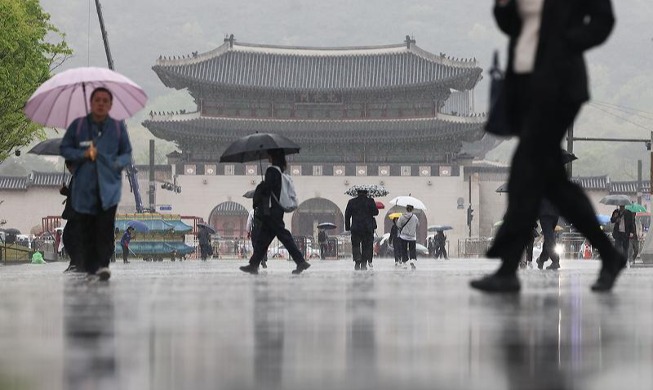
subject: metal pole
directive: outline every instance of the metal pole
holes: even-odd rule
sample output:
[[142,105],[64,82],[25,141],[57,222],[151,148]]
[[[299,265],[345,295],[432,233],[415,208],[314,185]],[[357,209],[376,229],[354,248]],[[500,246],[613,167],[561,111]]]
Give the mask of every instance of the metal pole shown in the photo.
[[151,139],[149,143],[149,204],[149,208],[151,213],[155,208],[155,172],[154,168],[155,158],[155,140]]
[[[472,182],[471,184],[472,178],[472,174],[469,175],[468,190],[468,198],[469,202],[468,209],[468,215],[469,215],[472,205]],[[472,238],[472,223],[468,216],[468,237]]]
[[[573,122],[568,129],[567,142],[567,152],[573,154],[574,131],[574,127]],[[573,175],[573,162],[569,162],[571,163],[566,164],[566,168],[568,177],[571,178]]]
[[637,168],[638,172],[637,179],[637,203],[641,205],[642,203],[642,160],[638,160]]

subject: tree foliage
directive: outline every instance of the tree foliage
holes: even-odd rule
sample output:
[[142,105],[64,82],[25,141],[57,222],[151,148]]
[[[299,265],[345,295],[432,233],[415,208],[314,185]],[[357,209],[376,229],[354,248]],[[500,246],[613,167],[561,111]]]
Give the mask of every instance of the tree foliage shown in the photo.
[[26,101],[37,88],[50,77],[51,71],[60,65],[72,52],[65,41],[65,36],[50,21],[50,15],[42,10],[39,0],[0,0],[0,62],[0,161],[4,160],[13,149],[28,144],[33,138],[41,134],[41,127],[28,119],[23,112],[23,107]]

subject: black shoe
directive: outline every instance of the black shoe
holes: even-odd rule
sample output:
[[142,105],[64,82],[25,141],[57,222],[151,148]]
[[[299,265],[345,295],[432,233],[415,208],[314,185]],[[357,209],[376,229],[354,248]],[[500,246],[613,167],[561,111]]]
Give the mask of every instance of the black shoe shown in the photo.
[[302,272],[307,269],[312,265],[306,261],[303,262],[298,264],[296,269],[292,271],[292,275],[293,274],[297,275],[302,273]]
[[355,262],[355,266],[354,269],[356,270],[360,270],[361,268],[361,263],[357,262]]
[[255,275],[258,274],[258,267],[253,266],[250,264],[251,265],[243,266],[239,267],[239,268],[241,271]]
[[124,264],[128,264],[131,262],[128,261],[124,261]]
[[544,263],[545,261],[540,259],[539,257],[536,261],[536,262],[538,269],[542,270],[544,265]]
[[368,268],[366,262],[362,262],[360,265],[360,270],[367,270]]
[[77,271],[77,267],[74,265],[69,265],[69,267],[65,270],[62,272],[67,273],[72,273]]
[[262,261],[261,263],[261,267],[264,269],[267,269],[267,263],[266,261]]
[[560,265],[559,262],[551,262],[553,263],[545,268],[548,270],[556,270],[560,269]]
[[520,291],[520,283],[516,275],[501,276],[493,274],[470,282],[470,286],[476,289],[487,292],[508,293],[516,293]]
[[606,292],[610,291],[613,287],[620,272],[625,268],[627,260],[621,253],[615,253],[611,269],[602,268],[600,272],[599,277],[595,283],[591,285],[591,290],[597,292]]

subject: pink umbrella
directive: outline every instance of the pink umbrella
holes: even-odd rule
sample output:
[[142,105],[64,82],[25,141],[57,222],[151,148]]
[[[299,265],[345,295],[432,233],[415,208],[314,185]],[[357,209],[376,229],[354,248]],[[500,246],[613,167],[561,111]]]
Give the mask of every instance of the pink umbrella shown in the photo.
[[379,201],[375,201],[375,202],[377,209],[384,209],[385,207],[383,203]]
[[25,105],[24,111],[27,117],[36,122],[48,126],[66,128],[75,118],[87,115],[90,95],[95,88],[104,87],[111,91],[113,98],[113,104],[109,115],[116,120],[123,120],[129,118],[144,107],[148,99],[146,94],[141,87],[125,76],[106,68],[88,67],[67,70],[52,77],[38,88],[32,95]]

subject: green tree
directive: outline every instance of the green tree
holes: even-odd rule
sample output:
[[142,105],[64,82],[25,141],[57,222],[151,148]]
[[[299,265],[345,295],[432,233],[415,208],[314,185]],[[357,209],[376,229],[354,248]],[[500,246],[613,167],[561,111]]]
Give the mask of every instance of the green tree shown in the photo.
[[0,161],[4,161],[13,149],[28,144],[32,139],[43,135],[41,126],[30,121],[24,114],[22,109],[26,101],[37,88],[50,77],[51,72],[65,61],[72,53],[65,41],[65,35],[50,23],[50,15],[43,10],[38,0],[0,0]]

